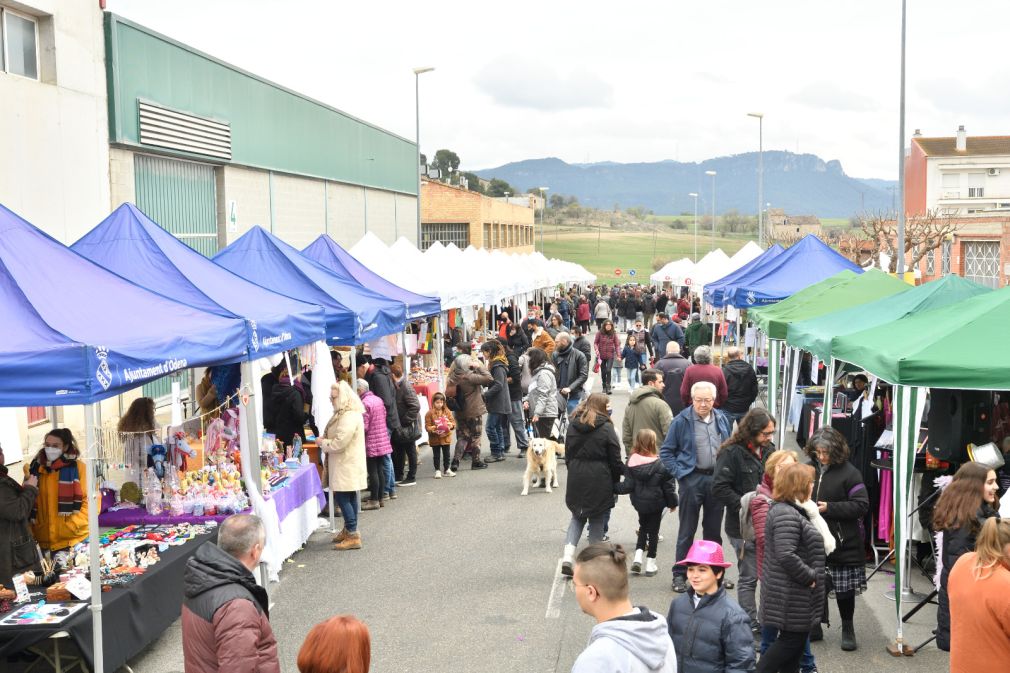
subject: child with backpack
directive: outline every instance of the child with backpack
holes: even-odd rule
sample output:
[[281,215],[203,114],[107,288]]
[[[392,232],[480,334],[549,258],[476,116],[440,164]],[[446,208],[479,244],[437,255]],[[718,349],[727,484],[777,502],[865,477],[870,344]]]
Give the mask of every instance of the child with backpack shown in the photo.
[[443,474],[448,477],[454,477],[455,473],[450,467],[450,448],[452,441],[452,435],[455,424],[452,413],[447,408],[445,395],[441,392],[436,392],[432,399],[432,408],[425,414],[425,425],[428,435],[428,443],[431,448],[435,470],[434,478],[441,479]]
[[624,367],[627,371],[627,376],[629,391],[634,391],[641,383],[640,368],[641,370],[641,360],[640,355],[637,349],[637,338],[632,334],[628,334],[625,345],[620,356],[624,363]]
[[635,555],[630,572],[637,574],[641,573],[643,556],[646,556],[645,575],[651,577],[657,573],[656,557],[661,519],[664,508],[676,509],[678,502],[676,479],[658,458],[657,439],[655,432],[650,429],[642,429],[635,435],[633,447],[624,471],[624,479],[615,489],[618,493],[630,495],[631,501],[639,517],[639,528]]

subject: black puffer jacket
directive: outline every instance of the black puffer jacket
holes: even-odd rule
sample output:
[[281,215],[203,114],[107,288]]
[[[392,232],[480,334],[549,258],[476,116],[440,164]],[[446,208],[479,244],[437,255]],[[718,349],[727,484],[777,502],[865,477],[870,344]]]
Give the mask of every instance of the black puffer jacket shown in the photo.
[[508,366],[500,360],[493,360],[490,364],[490,370],[493,380],[483,393],[483,399],[488,412],[508,415],[511,411],[511,401],[508,383]]
[[400,429],[390,435],[390,439],[399,443],[412,443],[421,431],[421,427],[418,423],[420,406],[418,396],[406,375],[396,386],[395,393],[395,400]]
[[566,504],[574,516],[586,518],[604,513],[614,506],[615,485],[619,482],[623,471],[620,445],[614,426],[609,417],[599,415],[592,426],[574,419],[569,426],[565,441],[565,453],[568,475],[566,486]]
[[728,361],[722,368],[728,391],[728,396],[721,409],[734,413],[746,413],[758,395],[758,381],[754,369],[745,361],[741,359]]
[[663,372],[664,387],[663,396],[674,415],[679,414],[685,407],[680,394],[680,390],[685,371],[692,364],[686,358],[679,355],[664,355],[655,363],[655,368]]
[[821,621],[825,597],[825,551],[822,537],[801,508],[793,503],[776,502],[771,505],[766,519],[761,598],[759,618],[762,625],[775,627],[781,630],[797,632],[808,632]]
[[678,663],[678,671],[685,673],[747,673],[753,671],[755,666],[755,652],[749,617],[736,601],[727,596],[725,588],[720,587],[715,593],[703,596],[695,608],[693,589],[689,588],[686,594],[673,600],[667,616],[670,637],[673,641]]
[[998,513],[984,502],[976,514],[976,520],[967,525],[957,529],[947,531],[943,531],[941,552],[942,568],[940,578],[940,589],[938,593],[938,599],[936,641],[938,648],[944,651],[950,651],[950,616],[949,599],[947,590],[949,573],[954,564],[962,555],[975,549],[976,538],[985,520],[992,517],[999,517]]
[[816,502],[827,502],[827,508],[822,516],[836,540],[835,551],[827,558],[827,563],[834,566],[861,565],[865,562],[863,519],[869,510],[869,498],[860,471],[849,462],[824,466],[815,460],[815,469],[819,470],[815,482],[812,500]]
[[763,460],[757,454],[743,446],[734,443],[721,449],[716,462],[712,491],[714,497],[726,507],[725,530],[728,536],[739,539],[741,535],[739,519],[740,501],[743,495],[756,489],[763,477]]
[[304,402],[302,395],[296,388],[289,383],[278,383],[273,386],[272,391],[264,410],[264,427],[286,445],[291,445],[296,434],[301,436],[304,441],[304,425],[305,421]]
[[615,487],[615,492],[629,495],[633,506],[638,513],[654,513],[659,512],[668,507],[674,507],[678,505],[677,485],[675,477],[667,470],[660,459],[651,462],[637,465],[633,467],[624,465],[624,480]]
[[388,363],[382,359],[376,359],[365,377],[371,391],[382,400],[387,412],[386,421],[387,429],[391,436],[395,429],[400,428],[400,422],[397,411],[395,386]]

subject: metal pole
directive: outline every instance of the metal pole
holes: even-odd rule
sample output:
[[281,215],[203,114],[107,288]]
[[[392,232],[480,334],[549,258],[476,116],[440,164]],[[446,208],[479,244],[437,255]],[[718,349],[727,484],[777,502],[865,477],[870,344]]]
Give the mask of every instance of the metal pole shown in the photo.
[[903,206],[898,210],[897,229],[897,258],[896,271],[899,277],[903,279],[904,270],[905,230],[906,217],[904,204],[905,194],[904,182],[905,176],[904,166],[905,160],[905,108],[906,36],[906,0],[902,0],[901,19],[900,90],[899,115],[899,152],[898,181],[899,201]]
[[688,194],[694,198],[694,261],[696,264],[698,260],[698,243],[697,239],[698,231],[698,193],[692,193]]
[[762,206],[763,200],[763,114],[759,119],[759,146],[758,169],[758,225],[759,245],[764,248],[765,240],[763,226]]
[[88,466],[87,483],[89,503],[88,508],[89,557],[91,572],[91,608],[93,623],[93,671],[104,671],[103,631],[102,624],[102,605],[100,547],[99,541],[100,533],[98,518],[101,502],[98,465],[100,458],[94,423],[94,404],[86,404],[84,410],[86,451]]
[[712,237],[710,250],[714,252],[715,242],[716,220],[716,204],[715,183],[716,175],[714,171],[712,173]]
[[415,71],[415,111],[416,133],[415,137],[416,143],[416,163],[415,167],[417,192],[416,209],[416,232],[418,249],[421,249],[421,185],[420,162],[419,113],[419,73]]

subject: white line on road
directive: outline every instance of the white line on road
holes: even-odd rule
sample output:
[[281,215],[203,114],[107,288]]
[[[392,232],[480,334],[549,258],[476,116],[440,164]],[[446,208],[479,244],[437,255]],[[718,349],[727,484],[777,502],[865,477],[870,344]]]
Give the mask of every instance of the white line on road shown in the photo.
[[562,559],[559,559],[557,565],[547,606],[545,618],[550,619],[558,619],[560,616],[560,605],[558,604],[566,591],[567,579],[561,574],[562,564]]

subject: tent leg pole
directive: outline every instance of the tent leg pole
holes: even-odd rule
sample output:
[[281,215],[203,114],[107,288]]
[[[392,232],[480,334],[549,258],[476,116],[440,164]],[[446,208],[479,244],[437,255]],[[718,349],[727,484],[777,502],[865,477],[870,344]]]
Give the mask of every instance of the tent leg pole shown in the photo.
[[102,605],[100,549],[100,532],[98,517],[101,503],[98,466],[100,459],[94,420],[94,404],[88,404],[84,406],[85,433],[89,469],[87,484],[88,488],[89,550],[91,573],[91,608],[93,623],[93,671],[104,672],[104,661],[102,615]]
[[826,369],[825,386],[822,411],[821,427],[826,427],[830,425],[833,402],[832,397],[836,365],[835,359],[831,357],[826,364]]
[[[242,460],[247,463],[248,470],[244,474],[248,474],[249,479],[252,483],[248,488],[256,490],[258,494],[262,494],[261,473],[259,467],[259,453],[261,442],[261,435],[255,397],[259,395],[260,388],[253,379],[252,361],[246,360],[240,364],[240,390],[245,389],[249,391],[250,403],[245,406],[248,448],[246,454],[242,456]],[[266,563],[261,562],[258,567],[260,584],[269,591],[269,571]]]

